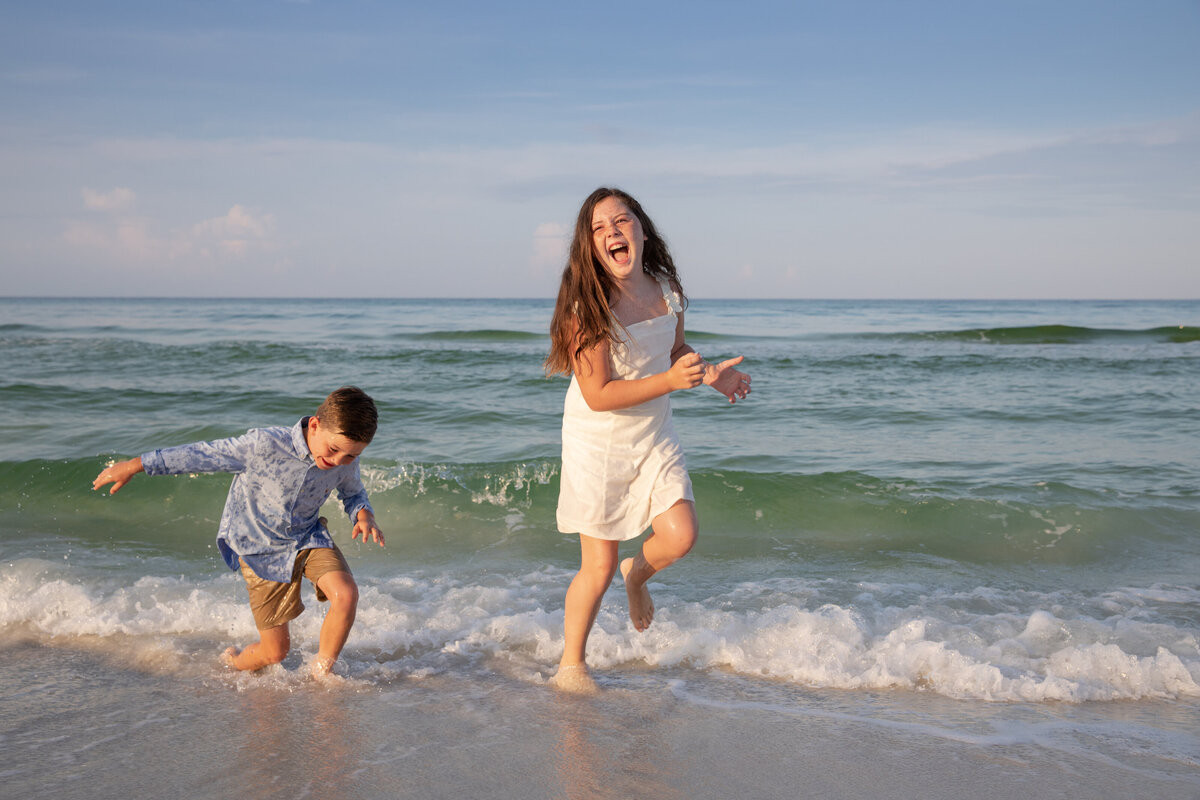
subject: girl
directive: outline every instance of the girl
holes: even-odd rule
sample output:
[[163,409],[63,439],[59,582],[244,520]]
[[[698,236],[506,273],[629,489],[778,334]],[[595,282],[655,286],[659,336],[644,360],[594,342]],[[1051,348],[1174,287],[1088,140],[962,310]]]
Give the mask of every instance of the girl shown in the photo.
[[580,210],[551,325],[552,346],[545,363],[547,373],[573,375],[564,405],[561,489],[557,517],[560,532],[581,534],[581,567],[566,593],[564,650],[554,682],[560,688],[575,691],[595,691],[585,663],[585,646],[603,597],[617,569],[618,544],[653,528],[638,555],[620,562],[634,628],[643,632],[651,623],[655,609],[645,584],[655,574],[688,553],[697,539],[698,527],[691,484],[671,419],[669,393],[707,383],[734,403],[750,393],[750,377],[734,368],[741,356],[713,366],[684,342],[684,308],[687,302],[668,247],[636,199],[619,190],[600,187],[589,196]]

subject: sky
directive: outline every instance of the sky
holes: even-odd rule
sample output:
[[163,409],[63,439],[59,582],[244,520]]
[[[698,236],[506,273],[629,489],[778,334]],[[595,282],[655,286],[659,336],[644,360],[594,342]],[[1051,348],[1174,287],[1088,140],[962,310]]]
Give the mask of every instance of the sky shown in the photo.
[[637,197],[671,247],[686,291],[696,298],[1200,298],[1200,0],[788,2],[439,2],[241,0],[77,2],[0,0],[0,294],[12,296],[429,297],[553,297],[579,205],[598,186],[619,186]]

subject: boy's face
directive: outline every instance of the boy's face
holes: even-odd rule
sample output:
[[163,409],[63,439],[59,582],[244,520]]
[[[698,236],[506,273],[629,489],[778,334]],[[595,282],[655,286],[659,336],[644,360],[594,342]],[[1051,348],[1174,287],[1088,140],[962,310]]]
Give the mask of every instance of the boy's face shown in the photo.
[[322,428],[316,416],[309,417],[306,433],[306,442],[316,465],[319,469],[326,470],[350,463],[364,451],[369,444],[350,439],[343,435],[330,432]]

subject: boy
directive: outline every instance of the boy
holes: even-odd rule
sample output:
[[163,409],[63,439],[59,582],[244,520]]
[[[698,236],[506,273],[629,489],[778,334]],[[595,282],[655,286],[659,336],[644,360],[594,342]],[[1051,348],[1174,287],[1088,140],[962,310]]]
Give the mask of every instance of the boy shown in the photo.
[[377,431],[377,411],[373,400],[358,387],[347,386],[332,392],[315,412],[291,427],[254,428],[242,436],[157,450],[105,468],[93,482],[93,490],[112,482],[112,495],[143,470],[149,475],[207,472],[235,472],[219,528],[217,544],[230,569],[241,568],[261,641],[240,650],[230,646],[222,655],[223,662],[239,670],[257,670],[284,660],[290,648],[288,622],[305,610],[300,598],[301,577],[306,577],[315,585],[318,601],[330,600],[330,608],[321,627],[318,655],[312,665],[312,675],[319,678],[331,672],[349,634],[356,612],[358,590],[344,557],[331,538],[319,510],[334,488],[353,524],[352,538],[369,536],[381,546],[385,545],[360,477],[357,460]]

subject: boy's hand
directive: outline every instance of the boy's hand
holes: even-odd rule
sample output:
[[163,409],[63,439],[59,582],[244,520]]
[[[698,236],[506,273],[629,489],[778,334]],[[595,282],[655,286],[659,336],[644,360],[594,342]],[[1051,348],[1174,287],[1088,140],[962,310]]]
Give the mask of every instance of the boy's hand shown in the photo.
[[363,544],[367,543],[368,539],[368,535],[377,543],[382,547],[385,543],[382,531],[377,527],[374,515],[366,509],[361,509],[357,515],[357,520],[352,532],[352,540],[357,538],[361,533]]
[[110,494],[114,494],[137,474],[144,471],[140,457],[116,463],[103,470],[93,482],[93,490],[97,490],[109,483],[113,484]]

